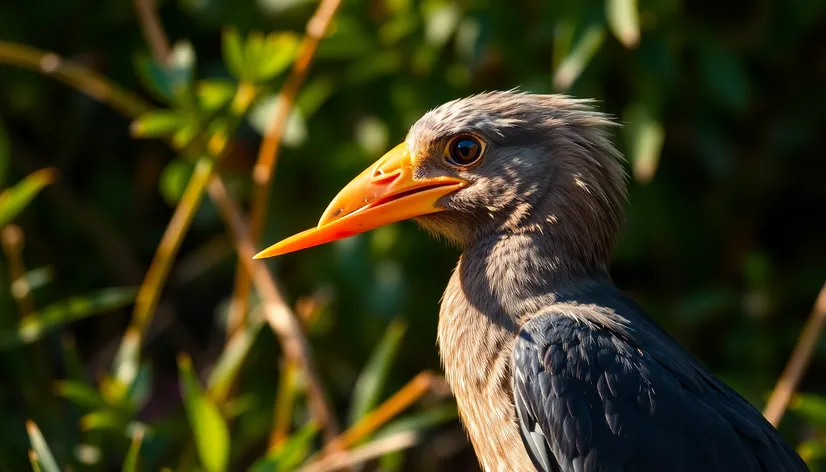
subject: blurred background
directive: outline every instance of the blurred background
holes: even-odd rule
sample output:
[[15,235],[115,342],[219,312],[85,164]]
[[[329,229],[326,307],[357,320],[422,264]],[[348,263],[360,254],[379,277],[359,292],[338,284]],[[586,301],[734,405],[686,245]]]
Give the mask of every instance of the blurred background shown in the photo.
[[[266,261],[267,270],[250,291],[227,216],[240,212],[256,250],[312,225],[341,186],[403,138],[408,127],[427,110],[449,100],[485,90],[514,88],[536,93],[562,92],[599,100],[598,107],[624,121],[614,140],[629,159],[630,205],[611,271],[618,286],[630,293],[686,347],[761,410],[797,341],[826,273],[826,2],[751,0],[720,1],[636,0],[579,1],[403,0],[242,0],[100,1],[38,0],[0,3],[0,321],[0,470],[293,470],[301,464],[328,470],[319,452],[337,431],[350,431],[338,441],[340,461],[362,462],[350,470],[415,471],[480,470],[441,378],[435,337],[439,299],[459,253],[404,222],[331,244]],[[815,470],[826,470],[826,339],[820,339],[779,429]],[[283,337],[270,328],[271,307],[288,308],[306,333],[321,389],[307,381],[302,354],[285,356]],[[336,421],[322,422],[310,398],[320,391]],[[310,31],[327,28],[316,50],[304,37],[309,19],[321,8]],[[258,161],[265,178],[256,183],[251,176]]]

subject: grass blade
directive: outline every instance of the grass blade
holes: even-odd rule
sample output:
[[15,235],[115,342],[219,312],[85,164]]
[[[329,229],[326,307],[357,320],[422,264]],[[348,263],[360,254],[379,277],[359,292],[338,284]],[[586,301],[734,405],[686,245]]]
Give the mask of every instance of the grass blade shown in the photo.
[[592,25],[587,28],[575,44],[570,52],[560,64],[553,78],[553,84],[558,90],[563,91],[568,90],[585,69],[604,43],[605,31],[603,25]]
[[29,344],[41,339],[47,334],[69,323],[127,305],[135,299],[135,288],[109,288],[83,296],[71,297],[63,301],[55,303],[35,313],[24,317],[15,330],[0,331],[0,349],[18,346],[24,344]]
[[33,450],[36,456],[36,460],[41,465],[44,472],[60,472],[58,465],[41,432],[37,426],[33,421],[30,420],[26,422],[26,427]]
[[615,36],[625,47],[630,48],[635,47],[638,43],[640,38],[639,13],[636,0],[606,0],[606,18],[609,26]]
[[349,424],[354,424],[375,407],[378,403],[389,372],[407,327],[407,323],[399,318],[390,323],[385,333],[359,377],[354,388],[354,397],[350,412]]
[[0,227],[4,226],[14,219],[31,201],[44,187],[54,182],[57,177],[57,171],[52,168],[46,168],[34,172],[30,174],[15,185],[0,193]]
[[139,453],[143,438],[143,431],[137,430],[133,437],[122,470],[124,472],[137,472],[138,466]]
[[249,323],[246,329],[238,330],[228,341],[209,377],[207,382],[209,395],[218,402],[225,400],[238,373],[263,324],[262,320]]
[[192,369],[191,359],[187,356],[182,354],[178,359],[180,378],[180,386],[187,415],[192,428],[199,458],[203,467],[209,472],[219,472],[227,470],[230,448],[230,439],[228,427],[218,408],[204,393]]
[[623,129],[629,151],[628,152],[632,166],[634,177],[639,183],[647,183],[652,180],[658,167],[661,152],[665,137],[665,131],[648,106],[642,103],[632,103],[625,112],[624,121],[628,124]]

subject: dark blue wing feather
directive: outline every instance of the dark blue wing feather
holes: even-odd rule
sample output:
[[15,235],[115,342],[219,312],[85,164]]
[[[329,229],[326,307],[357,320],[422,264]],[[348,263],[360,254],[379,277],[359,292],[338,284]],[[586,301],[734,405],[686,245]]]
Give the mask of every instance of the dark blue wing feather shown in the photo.
[[523,441],[537,469],[549,472],[646,472],[650,471],[697,472],[737,471],[748,472],[795,472],[808,470],[805,464],[761,414],[739,395],[708,372],[627,299],[614,298],[610,305],[623,319],[633,319],[633,330],[613,330],[562,310],[538,316],[525,325],[519,334],[513,354],[513,393]]

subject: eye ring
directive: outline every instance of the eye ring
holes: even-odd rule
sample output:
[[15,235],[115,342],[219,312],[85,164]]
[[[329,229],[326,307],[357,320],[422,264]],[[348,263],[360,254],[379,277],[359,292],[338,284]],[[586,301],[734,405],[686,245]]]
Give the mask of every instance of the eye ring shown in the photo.
[[456,136],[449,141],[445,152],[448,163],[456,167],[463,168],[468,168],[474,166],[480,162],[486,148],[486,142],[473,134],[462,134]]

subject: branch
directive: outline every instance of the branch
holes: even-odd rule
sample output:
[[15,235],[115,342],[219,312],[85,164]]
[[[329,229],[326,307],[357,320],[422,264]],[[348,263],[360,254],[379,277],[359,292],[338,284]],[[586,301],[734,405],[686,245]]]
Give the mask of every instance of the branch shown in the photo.
[[320,379],[314,364],[313,355],[304,334],[299,320],[289,307],[281,290],[276,284],[264,264],[252,259],[256,252],[240,211],[231,199],[221,178],[217,175],[209,182],[208,189],[210,195],[229,227],[239,260],[250,277],[260,295],[264,308],[264,315],[268,323],[279,338],[287,357],[296,360],[301,366],[307,382],[309,405],[317,422],[324,425],[327,436],[331,438],[338,433],[339,427],[334,411],[327,401]]
[[[306,34],[290,73],[283,87],[274,117],[260,147],[257,161],[253,170],[253,181],[255,185],[252,201],[249,232],[253,243],[257,243],[260,237],[267,211],[272,179],[283,135],[297,96],[305,79],[318,46],[334,16],[342,0],[322,0],[317,9],[306,25]],[[238,326],[242,326],[247,309],[247,302],[249,291],[249,279],[246,273],[238,266],[234,293],[229,316],[230,335]]]
[[92,98],[108,105],[128,117],[132,118],[150,110],[152,106],[142,99],[97,73],[89,69],[62,58],[55,53],[43,51],[35,48],[7,41],[0,41],[0,64],[4,63],[34,71],[57,79],[84,93]]
[[802,331],[797,344],[771,395],[764,412],[764,416],[776,427],[780,422],[786,410],[791,399],[811,361],[818,339],[826,321],[826,282],[820,291],[810,315]]
[[134,0],[134,6],[140,22],[144,36],[152,51],[152,55],[160,65],[165,65],[170,54],[170,49],[169,42],[157,14],[155,7],[155,0]]
[[416,446],[420,438],[417,433],[410,431],[404,431],[382,438],[373,441],[350,451],[343,451],[332,454],[298,469],[298,472],[324,472],[344,469],[390,453]]

